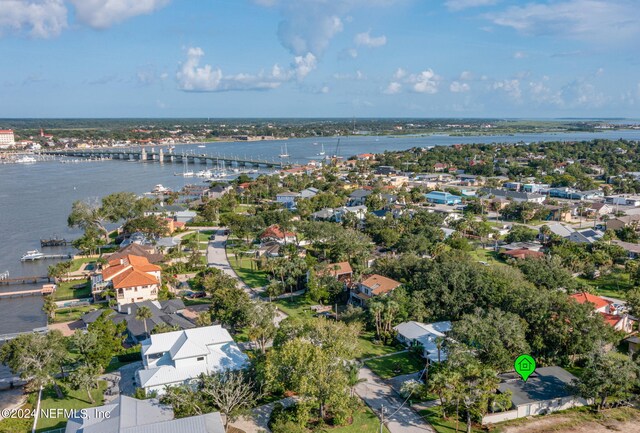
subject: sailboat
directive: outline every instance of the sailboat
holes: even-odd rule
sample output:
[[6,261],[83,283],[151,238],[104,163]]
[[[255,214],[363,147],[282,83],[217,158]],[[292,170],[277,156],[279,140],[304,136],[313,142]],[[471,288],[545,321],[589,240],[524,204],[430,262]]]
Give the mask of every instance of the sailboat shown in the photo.
[[187,159],[184,159],[184,166],[183,177],[192,177],[195,175],[194,171],[188,169],[188,163]]
[[285,143],[283,147],[281,147],[281,152],[279,156],[281,158],[285,158],[289,157],[288,150],[287,151],[287,146]]
[[326,152],[325,152],[324,148],[324,144],[322,144],[321,152],[319,154],[320,156],[324,156]]

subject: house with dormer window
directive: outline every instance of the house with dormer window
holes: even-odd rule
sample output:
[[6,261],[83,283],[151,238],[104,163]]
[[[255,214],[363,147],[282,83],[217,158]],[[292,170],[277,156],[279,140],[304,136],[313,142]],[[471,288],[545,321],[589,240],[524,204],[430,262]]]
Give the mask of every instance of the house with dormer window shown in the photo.
[[130,254],[110,261],[106,267],[92,276],[91,283],[93,299],[104,298],[107,292],[113,291],[118,305],[130,304],[136,302],[158,299],[158,294],[161,284],[161,267],[151,264],[147,258]]
[[230,335],[228,331],[218,325],[152,335],[141,343],[141,354],[144,368],[137,371],[136,376],[137,385],[147,392],[156,392],[158,396],[164,394],[166,387],[187,384],[195,384],[201,374],[210,374],[230,370],[239,370],[245,368],[248,364],[248,357],[239,348]]

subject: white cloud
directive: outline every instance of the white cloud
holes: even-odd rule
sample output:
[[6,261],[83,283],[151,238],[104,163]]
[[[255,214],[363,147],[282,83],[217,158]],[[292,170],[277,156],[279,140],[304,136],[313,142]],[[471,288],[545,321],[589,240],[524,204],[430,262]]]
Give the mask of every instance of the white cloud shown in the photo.
[[463,71],[460,75],[460,80],[466,81],[474,79],[473,78],[473,73],[469,71]]
[[396,82],[390,82],[387,87],[383,92],[383,93],[388,94],[390,95],[399,93],[402,89],[402,85],[400,83]]
[[344,29],[344,23],[349,21],[349,13],[356,8],[364,7],[389,6],[405,0],[253,0],[256,4],[266,7],[277,8],[283,17],[278,29],[278,35],[282,44],[296,56],[305,55],[309,52],[319,58],[324,52],[333,38]]
[[559,92],[560,96],[569,107],[592,108],[596,108],[604,106],[608,102],[610,98],[596,88],[595,85],[582,78],[579,78],[563,86]]
[[320,93],[324,94],[328,94],[330,92],[330,88],[328,86],[324,86],[320,89]]
[[510,97],[515,100],[521,100],[522,92],[520,86],[520,81],[517,79],[513,79],[509,80],[495,81],[492,87],[495,90],[499,90],[503,91]]
[[408,77],[407,81],[413,84],[413,90],[418,93],[434,94],[438,92],[438,82],[440,79],[440,77],[434,73],[433,69],[428,69],[423,71],[418,74],[413,74]]
[[103,29],[124,21],[132,17],[140,15],[149,14],[160,8],[166,6],[171,0],[68,0],[75,6],[77,19],[82,22],[94,28]]
[[[529,83],[530,98],[535,102],[546,104],[550,104],[558,106],[563,106],[564,102],[560,93],[561,92],[554,92],[542,82],[535,82],[533,81]],[[548,81],[544,76],[542,81]]]
[[295,80],[301,81],[312,71],[316,68],[317,62],[315,56],[309,52],[304,56],[296,56],[289,69],[283,69],[277,64],[272,67],[269,73],[262,71],[256,74],[242,73],[231,75],[225,75],[220,68],[214,68],[208,64],[200,67],[200,62],[205,53],[200,47],[192,47],[187,50],[187,60],[183,62],[176,75],[179,90],[198,92],[214,92],[240,90],[266,90],[278,88],[281,84]]
[[371,31],[366,32],[357,34],[354,39],[354,43],[358,46],[364,46],[373,48],[378,47],[384,46],[387,41],[386,35],[376,36],[371,36]]
[[456,93],[462,93],[467,92],[471,89],[470,88],[469,84],[462,82],[457,81],[453,81],[450,85],[449,89],[450,89],[451,92]]
[[366,74],[359,70],[356,70],[354,74],[348,73],[337,73],[333,74],[333,78],[337,80],[366,80]]
[[516,51],[515,53],[514,51],[513,58],[516,59],[522,59],[526,57],[527,57],[526,53],[525,53],[521,51]]
[[407,72],[403,69],[402,68],[398,68],[394,74],[393,77],[395,80],[398,80],[402,79],[407,76]]
[[29,36],[37,38],[46,38],[59,35],[63,29],[67,28],[67,8],[62,0],[0,0],[0,35],[3,28],[18,31],[26,31]]
[[469,8],[477,7],[495,5],[499,0],[446,0],[445,4],[449,10],[453,11],[457,11]]
[[640,33],[640,8],[635,0],[620,0],[613,2],[609,0],[568,0],[548,3],[530,3],[524,6],[512,6],[501,12],[483,15],[498,25],[512,28],[524,34],[535,35],[560,35],[575,39],[579,39],[593,42],[614,44],[623,40],[634,41]]

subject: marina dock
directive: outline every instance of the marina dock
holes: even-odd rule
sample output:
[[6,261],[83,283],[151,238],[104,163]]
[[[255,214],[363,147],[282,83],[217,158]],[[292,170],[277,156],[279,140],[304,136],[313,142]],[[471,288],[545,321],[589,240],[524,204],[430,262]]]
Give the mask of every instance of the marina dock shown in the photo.
[[51,247],[64,246],[71,245],[73,241],[69,241],[65,239],[53,238],[49,238],[51,239],[40,239],[40,243],[41,247]]
[[46,276],[23,276],[25,277],[6,278],[0,280],[0,286],[7,285],[28,284],[47,283],[51,281],[50,277]]
[[33,261],[47,259],[72,259],[74,255],[70,254],[44,254],[42,255],[37,257],[25,259],[21,259],[21,261]]

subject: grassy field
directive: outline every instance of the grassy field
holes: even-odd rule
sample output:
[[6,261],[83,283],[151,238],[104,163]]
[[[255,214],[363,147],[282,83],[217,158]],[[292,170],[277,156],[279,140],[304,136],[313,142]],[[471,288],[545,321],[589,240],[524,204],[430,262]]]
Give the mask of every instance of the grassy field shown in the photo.
[[294,317],[311,317],[313,314],[309,307],[313,304],[307,302],[305,295],[300,295],[289,298],[283,299],[279,299],[274,301],[278,308],[279,309],[289,316]]
[[425,365],[424,360],[419,356],[413,353],[408,352],[404,352],[393,355],[376,358],[365,361],[365,365],[371,369],[372,371],[383,379],[387,379],[398,376],[417,372],[423,369]]
[[[369,407],[365,406],[355,412],[353,418],[352,423],[349,425],[337,427],[324,427],[317,430],[317,432],[336,433],[376,433],[380,431],[380,423],[378,418]],[[384,426],[384,432],[389,433],[388,429]]]
[[[454,419],[450,417],[448,420],[444,420],[441,416],[440,409],[439,407],[434,407],[419,412],[419,414],[427,420],[433,427],[437,433],[456,433],[456,423]],[[458,432],[463,432],[467,429],[464,420],[460,420],[458,427]],[[485,430],[474,428],[472,426],[472,433],[480,433]]]
[[78,320],[86,313],[94,310],[98,308],[108,308],[108,306],[105,302],[104,304],[100,304],[85,306],[77,307],[63,308],[56,310],[56,315],[55,319],[52,323],[60,323],[73,321]]
[[[46,411],[50,409],[64,409],[68,410],[73,409],[80,409],[102,405],[104,392],[106,389],[106,382],[101,381],[97,389],[92,390],[92,395],[96,403],[91,403],[88,398],[86,391],[82,390],[76,391],[69,388],[63,382],[60,385],[65,395],[64,399],[58,399],[53,388],[48,388],[42,393],[41,410]],[[67,419],[63,416],[55,418],[39,418],[36,432],[43,432],[53,429],[62,428],[66,425]]]
[[196,236],[198,242],[209,242],[209,238],[212,234],[216,234],[214,230],[201,230],[201,231],[188,234],[182,237],[183,242],[184,241],[194,239],[196,239]]
[[269,282],[266,272],[257,269],[257,264],[249,257],[245,255],[241,255],[237,261],[235,256],[229,255],[229,263],[236,273],[245,284],[252,288],[265,287]]
[[600,277],[593,280],[582,278],[578,278],[578,280],[594,288],[597,294],[616,298],[625,299],[625,294],[627,290],[633,287],[633,283],[630,279],[630,275],[626,272],[620,269],[616,269],[609,274]]
[[496,251],[478,248],[468,253],[476,260],[485,262],[491,265],[502,264],[506,262],[500,258]]
[[375,338],[375,332],[363,332],[358,340],[358,344],[360,351],[360,358],[369,358],[392,353],[405,349],[401,344],[387,345],[380,343],[379,344],[374,342]]
[[[91,297],[91,289],[90,282],[81,280],[75,280],[73,281],[63,282],[59,284],[53,296],[56,301],[60,301],[73,299],[80,298],[86,298]],[[77,286],[80,288],[73,288]]]

